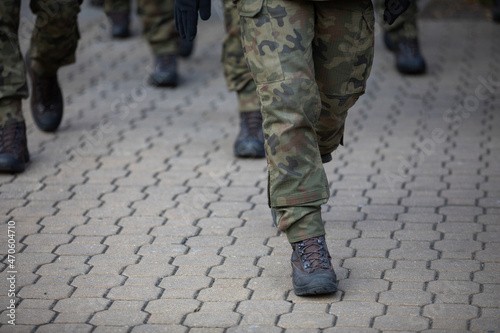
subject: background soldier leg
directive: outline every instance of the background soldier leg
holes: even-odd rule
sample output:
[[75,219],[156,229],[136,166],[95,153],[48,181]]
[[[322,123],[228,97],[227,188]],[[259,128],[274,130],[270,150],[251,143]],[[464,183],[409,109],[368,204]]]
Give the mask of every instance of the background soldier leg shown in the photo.
[[110,19],[112,24],[112,37],[117,38],[125,38],[130,36],[130,32],[129,28],[130,22],[131,4],[131,0],[105,0],[105,4],[104,8],[105,12]]
[[421,53],[419,44],[417,19],[418,9],[415,1],[412,1],[410,6],[392,25],[388,25],[383,19],[383,14],[385,7],[384,0],[375,0],[376,11],[381,25],[384,31],[384,43],[389,50],[395,53],[396,59],[396,67],[398,71],[404,74],[421,74],[426,72],[426,63],[424,58]]
[[80,35],[78,29],[77,18],[82,0],[67,0],[63,2],[57,2],[49,0],[32,0],[29,5],[36,16],[36,21],[31,40],[31,46],[26,58],[26,62],[31,79],[32,88],[31,109],[35,123],[43,131],[54,132],[58,127],[63,117],[63,97],[57,78],[57,71],[61,67],[75,62],[75,53]]
[[256,90],[256,86],[246,63],[244,57],[241,39],[241,29],[238,9],[232,0],[223,0],[226,34],[223,44],[222,61],[227,85],[229,90],[237,92],[239,113],[240,115],[240,131],[234,145],[234,155],[237,157],[252,157],[257,158],[265,156],[264,145],[264,141],[262,129],[262,117],[260,109],[260,102]]
[[23,172],[26,164],[29,160],[29,155],[27,147],[25,124],[21,107],[21,98],[28,98],[28,91],[26,83],[26,72],[19,45],[18,32],[19,28],[20,0],[2,0],[0,4],[0,100],[0,173],[7,172]]
[[[149,79],[149,83],[155,86],[174,87],[178,84],[177,65],[177,57],[181,48],[181,41],[174,22],[174,0],[140,0],[138,4],[138,10],[143,26],[143,34],[145,38],[149,43],[155,58],[155,65],[154,70]],[[188,55],[192,52],[189,49]]]

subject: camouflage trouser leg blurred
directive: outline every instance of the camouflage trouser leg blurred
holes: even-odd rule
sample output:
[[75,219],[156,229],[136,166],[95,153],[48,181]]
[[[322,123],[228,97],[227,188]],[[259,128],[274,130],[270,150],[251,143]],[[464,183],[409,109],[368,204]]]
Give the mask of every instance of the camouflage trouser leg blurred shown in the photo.
[[108,15],[111,13],[130,13],[131,11],[131,0],[105,0],[104,10]]
[[325,1],[241,0],[240,10],[245,57],[257,84],[264,120],[263,126],[265,135],[269,177],[268,194],[270,206],[276,214],[279,230],[285,230],[290,243],[325,234],[321,214],[321,204],[327,202],[329,195],[327,178],[319,154],[332,151],[341,143],[347,111],[364,92],[366,81],[369,75],[373,58],[373,33],[374,25],[373,6],[369,0],[345,0]]
[[[178,33],[175,28],[174,17],[174,0],[138,0],[137,6],[137,10],[142,22],[142,33],[144,37],[148,42],[154,55],[165,54],[178,54],[180,40]],[[105,5],[105,12],[108,14],[113,12],[124,13],[130,13],[131,9],[131,0],[106,0]]]
[[154,55],[165,54],[178,54],[180,42],[179,34],[175,28],[174,17],[174,0],[138,0],[138,14],[140,15],[143,27],[142,31],[144,38],[148,41]]
[[20,0],[2,0],[0,3],[0,126],[4,125],[10,117],[18,121],[24,121],[22,113],[18,108],[13,107],[12,102],[14,100],[28,97],[28,91],[26,83],[26,72],[19,45],[19,38],[18,34],[19,26]]
[[[32,34],[30,52],[33,68],[39,75],[54,74],[60,67],[75,62],[75,53],[79,37],[77,22],[77,17],[80,7],[81,0],[32,0],[30,4],[32,10],[36,17]],[[23,120],[22,111],[14,112],[11,107],[7,107],[13,99],[26,98],[28,94],[25,65],[19,47],[19,38],[31,38],[23,31],[19,32],[19,20],[20,0],[1,0],[0,5],[0,117],[0,126],[9,116],[19,120]]]
[[377,13],[378,19],[384,31],[388,32],[393,42],[397,42],[401,36],[410,39],[418,38],[417,12],[418,12],[416,1],[412,1],[410,6],[405,13],[402,14],[392,25],[388,25],[383,19],[383,15],[385,7],[384,0],[375,0],[375,9]]
[[245,61],[241,39],[241,30],[239,14],[236,6],[232,0],[223,0],[226,34],[223,44],[222,60],[226,81],[229,91],[236,91],[238,95],[239,112],[247,112],[260,110],[260,101],[256,91],[256,86],[253,80],[249,69]]
[[32,67],[35,72],[40,75],[50,75],[55,74],[60,67],[74,63],[76,59],[75,54],[80,36],[78,28],[77,16],[80,10],[80,5],[83,0],[31,0],[30,5],[32,11],[36,16],[36,21],[31,40],[30,54],[32,61]]

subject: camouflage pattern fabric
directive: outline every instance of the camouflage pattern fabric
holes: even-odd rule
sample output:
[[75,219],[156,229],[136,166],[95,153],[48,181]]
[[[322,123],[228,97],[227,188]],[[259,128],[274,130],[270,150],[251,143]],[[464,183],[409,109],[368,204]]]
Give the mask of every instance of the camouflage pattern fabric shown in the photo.
[[30,54],[32,61],[32,67],[35,72],[40,75],[48,75],[55,74],[59,68],[65,65],[71,64],[76,61],[75,53],[80,35],[78,28],[77,16],[80,11],[80,5],[83,0],[31,0],[30,7],[32,11],[36,16],[35,27],[31,39]]
[[222,57],[222,62],[228,90],[237,92],[239,108],[239,112],[247,112],[260,110],[260,101],[256,91],[256,86],[247,65],[245,61],[241,39],[241,30],[239,14],[237,7],[232,0],[223,0],[226,34],[223,44]]
[[396,20],[392,25],[388,25],[383,19],[383,15],[385,7],[384,0],[375,0],[375,9],[380,23],[384,31],[388,32],[393,42],[397,42],[399,38],[403,37],[411,39],[418,38],[418,32],[417,17],[418,9],[416,3],[416,1],[412,1],[410,7],[399,17]]
[[266,154],[268,166],[268,193],[269,205],[275,214],[278,228],[286,232],[289,241],[294,242],[325,234],[320,212],[321,206],[329,197],[329,187],[320,155],[334,151],[342,141],[345,121],[348,110],[365,91],[366,82],[371,70],[374,48],[374,11],[370,0],[309,1],[305,0],[286,1],[282,0],[240,0],[239,9],[241,17],[243,45],[246,59],[255,80],[262,107]]
[[81,0],[31,0],[30,5],[31,9],[36,16],[36,22],[28,22],[23,27],[34,27],[30,36],[25,30],[19,31],[20,21],[20,0],[1,0],[0,5],[0,125],[3,125],[8,117],[13,117],[19,120],[23,120],[21,111],[11,106],[14,100],[28,97],[28,91],[26,83],[26,71],[22,55],[19,46],[19,38],[31,38],[30,55],[32,59],[32,68],[40,75],[54,74],[62,66],[75,62],[75,53],[79,37],[77,22],[77,15],[80,9]]
[[[175,28],[174,15],[174,0],[138,0],[137,7],[137,11],[142,23],[142,33],[144,37],[148,42],[154,55],[165,54],[177,54],[179,49],[180,39],[178,32]],[[116,12],[130,12],[131,8],[130,0],[105,0],[105,13]]]
[[4,98],[0,100],[0,127],[6,124],[8,120],[12,119],[17,122],[21,122],[25,120],[22,113],[22,107],[20,98]]
[[105,0],[104,6],[104,10],[107,14],[111,12],[120,13],[130,13],[131,11],[131,0]]

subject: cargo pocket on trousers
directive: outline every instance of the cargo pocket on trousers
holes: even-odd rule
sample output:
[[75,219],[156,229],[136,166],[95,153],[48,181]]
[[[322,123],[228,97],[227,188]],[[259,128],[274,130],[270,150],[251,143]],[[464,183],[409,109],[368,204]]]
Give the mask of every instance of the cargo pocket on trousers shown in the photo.
[[374,56],[374,24],[375,24],[373,8],[371,4],[363,11],[359,25],[359,38],[357,44],[357,48],[354,61],[352,65],[353,67],[345,95],[354,95],[358,97],[365,93],[367,80],[370,74]]
[[278,44],[274,38],[273,29],[274,20],[269,14],[266,9],[265,0],[240,0],[238,8],[240,16],[242,32],[242,41],[246,60],[256,84],[268,83],[282,81],[284,78],[278,51]]

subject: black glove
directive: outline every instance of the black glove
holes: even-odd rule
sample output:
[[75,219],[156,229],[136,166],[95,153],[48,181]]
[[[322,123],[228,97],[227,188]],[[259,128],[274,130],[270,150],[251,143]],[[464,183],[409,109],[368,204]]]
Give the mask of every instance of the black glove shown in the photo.
[[175,0],[175,12],[174,10],[176,28],[183,39],[187,39],[191,41],[195,38],[197,32],[198,16],[198,11],[202,20],[209,20],[211,13],[211,0]]
[[390,25],[392,25],[397,18],[403,13],[407,10],[411,3],[411,0],[385,0],[384,21],[385,21]]

